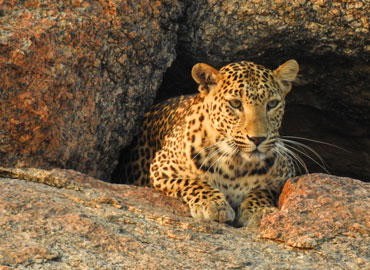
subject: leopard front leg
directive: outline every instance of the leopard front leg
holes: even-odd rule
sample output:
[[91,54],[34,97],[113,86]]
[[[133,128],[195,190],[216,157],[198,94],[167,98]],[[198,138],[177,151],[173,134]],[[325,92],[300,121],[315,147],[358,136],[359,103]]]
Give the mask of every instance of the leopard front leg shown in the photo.
[[[218,190],[205,183],[200,180],[183,180],[184,188],[182,188],[180,182],[180,187],[177,193],[189,206],[191,214],[194,218],[198,218],[208,220],[212,220],[220,222],[224,222],[233,221],[235,218],[235,212],[228,202],[226,200],[225,196]],[[189,189],[186,188],[187,183],[189,184]]]
[[265,189],[259,190],[251,190],[248,194],[246,198],[241,204],[238,209],[237,213],[236,226],[242,226],[255,227],[259,225],[262,218],[266,215],[273,212],[277,211],[277,197],[275,192]]
[[212,187],[204,181],[188,173],[180,166],[175,163],[170,165],[163,162],[159,162],[160,152],[153,161],[150,170],[150,180],[153,187],[169,196],[180,197],[189,206],[191,215],[195,218],[218,221],[222,223],[232,221],[235,219],[235,212],[228,202],[223,194],[219,190]]

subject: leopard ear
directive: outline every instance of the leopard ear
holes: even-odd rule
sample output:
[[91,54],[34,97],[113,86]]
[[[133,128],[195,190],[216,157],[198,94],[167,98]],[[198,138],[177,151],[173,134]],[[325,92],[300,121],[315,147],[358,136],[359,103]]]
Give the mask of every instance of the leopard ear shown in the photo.
[[192,76],[195,81],[199,84],[198,90],[203,94],[207,94],[218,85],[219,82],[223,79],[223,75],[218,71],[214,68],[206,64],[202,63],[197,63],[192,69]]
[[299,66],[296,60],[292,59],[293,60],[288,60],[288,61],[281,65],[273,72],[282,90],[284,95],[285,95],[290,91],[292,86],[291,82],[294,81],[297,75],[299,70]]

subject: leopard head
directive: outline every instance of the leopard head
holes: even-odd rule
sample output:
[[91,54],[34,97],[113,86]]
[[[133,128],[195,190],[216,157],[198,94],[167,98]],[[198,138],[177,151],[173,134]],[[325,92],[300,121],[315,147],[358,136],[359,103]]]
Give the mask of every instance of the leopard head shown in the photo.
[[239,153],[244,159],[258,161],[274,154],[277,150],[277,138],[279,138],[279,129],[281,125],[285,107],[285,98],[292,86],[292,82],[296,77],[299,70],[298,63],[294,60],[289,60],[273,71],[260,65],[245,61],[229,64],[218,70],[204,63],[196,64],[192,70],[192,76],[199,85],[198,89],[204,100],[204,107],[213,131],[217,134],[217,140],[222,141],[224,152]]

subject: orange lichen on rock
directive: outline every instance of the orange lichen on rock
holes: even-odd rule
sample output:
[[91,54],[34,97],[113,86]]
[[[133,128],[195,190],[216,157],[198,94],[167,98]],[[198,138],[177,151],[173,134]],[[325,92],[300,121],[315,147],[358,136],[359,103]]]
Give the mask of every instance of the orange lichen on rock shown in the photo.
[[[145,111],[154,98],[154,92],[158,87],[164,72],[174,59],[175,51],[176,18],[180,15],[181,5],[176,1],[164,1],[168,4],[159,6],[152,1],[143,1],[143,8],[130,1],[68,1],[36,0],[34,1],[7,1],[0,5],[0,147],[0,162],[7,166],[28,166],[48,168],[52,167],[71,168],[108,180],[119,154],[117,150],[129,142],[134,131],[135,120]],[[142,69],[143,65],[149,65],[150,69]],[[128,7],[135,12],[126,12]],[[133,37],[127,33],[135,33]]]

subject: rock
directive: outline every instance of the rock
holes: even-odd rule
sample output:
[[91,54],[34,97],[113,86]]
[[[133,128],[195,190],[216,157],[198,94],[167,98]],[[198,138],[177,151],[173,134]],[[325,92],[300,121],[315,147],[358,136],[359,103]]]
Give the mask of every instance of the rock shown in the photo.
[[[293,247],[306,248],[311,248],[331,242],[345,242],[350,238],[359,245],[362,243],[369,243],[370,237],[370,183],[364,183],[360,181],[348,178],[343,178],[320,174],[307,175],[309,176],[298,177],[289,180],[284,187],[279,202],[280,211],[271,214],[262,221],[260,229],[260,237],[284,242]],[[363,255],[370,259],[370,245],[364,251]]]
[[[281,200],[282,209],[264,218],[260,232],[254,229],[244,228],[237,229],[224,224],[196,220],[190,217],[186,207],[178,200],[162,195],[150,188],[110,184],[71,170],[8,169],[0,167],[0,269],[129,269],[368,269],[370,265],[370,253],[369,224],[364,224],[367,214],[360,218],[363,209],[369,208],[369,185],[355,180],[330,177],[323,175],[311,175],[311,180],[305,177],[290,181],[285,188]],[[286,212],[291,216],[308,217],[334,223],[323,225],[323,229],[304,226],[315,222],[309,221],[302,221],[303,226],[301,231],[298,224],[282,224],[275,217]],[[343,221],[346,226],[336,225],[336,220],[327,215],[326,206],[333,205],[337,205],[335,209],[344,209],[343,214],[352,212],[353,224]],[[307,237],[300,242],[310,244],[290,246],[293,242],[285,241],[286,237]],[[269,226],[281,232],[281,236],[273,238],[274,233],[264,234]],[[304,195],[317,194],[322,193],[318,198]],[[331,226],[336,228],[333,233],[326,229]],[[320,210],[310,207],[322,204]],[[283,221],[289,222],[294,221],[285,216]],[[279,241],[271,241],[260,237],[268,237]],[[295,208],[294,202],[298,203],[300,208]],[[282,226],[289,232],[281,231]],[[302,232],[307,229],[311,234]],[[363,207],[359,204],[362,199]],[[352,230],[345,232],[352,226]]]
[[153,101],[157,89],[161,82],[163,74],[175,58],[177,19],[182,10],[179,2],[150,0],[134,1],[61,1],[40,0],[36,1],[0,1],[0,163],[5,166],[51,168],[56,167],[74,169],[108,181],[117,161],[120,149],[130,142],[139,118]]
[[314,56],[324,55],[331,53],[353,57],[357,57],[368,60],[370,54],[369,31],[369,15],[367,11],[370,7],[369,1],[365,0],[328,3],[320,0],[310,1],[306,0],[286,1],[246,1],[242,2],[235,0],[217,1],[213,0],[185,1],[187,7],[184,22],[181,26],[180,45],[188,54],[196,59],[205,59],[220,63],[229,62],[241,57],[245,59],[254,59],[273,55],[277,56],[278,52],[290,55],[294,54]]

